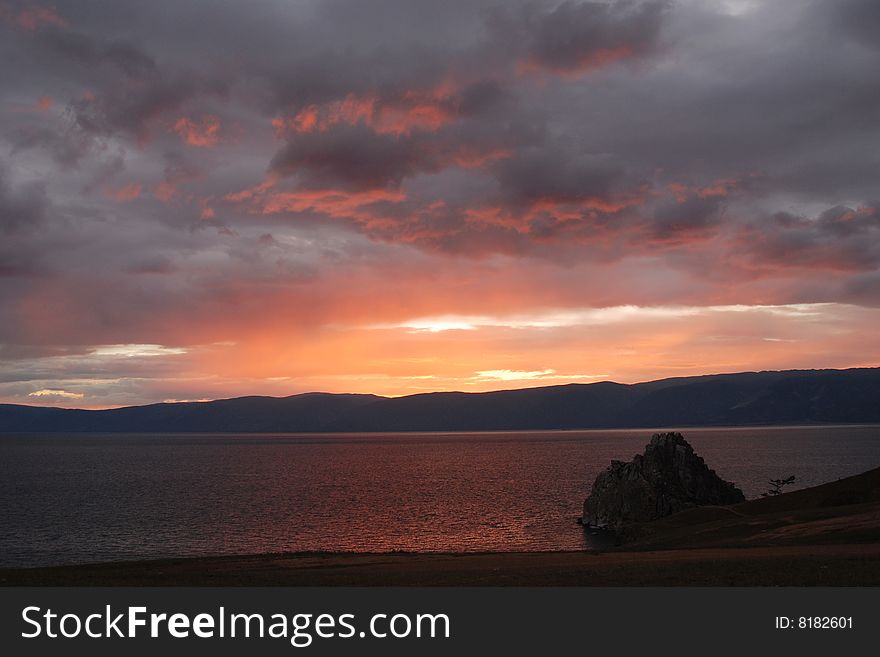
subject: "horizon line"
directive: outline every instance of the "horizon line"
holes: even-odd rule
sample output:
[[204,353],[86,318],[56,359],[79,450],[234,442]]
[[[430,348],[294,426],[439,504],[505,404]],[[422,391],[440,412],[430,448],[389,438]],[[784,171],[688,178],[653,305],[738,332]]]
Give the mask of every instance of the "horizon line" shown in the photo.
[[449,390],[438,390],[398,395],[382,395],[373,393],[333,392],[316,390],[299,392],[281,396],[248,394],[210,399],[176,400],[168,400],[146,403],[91,408],[28,404],[0,403],[0,407],[11,406],[26,408],[95,412],[166,405],[195,404],[205,404],[251,398],[270,399],[278,400],[309,395],[352,396],[370,396],[379,399],[395,399],[442,394],[481,395],[528,390],[577,386],[592,386],[604,384],[612,384],[622,386],[634,386],[667,381],[753,374],[791,373],[804,372],[845,372],[850,371],[880,369],[880,365],[833,368],[807,368],[748,370],[732,372],[718,372],[680,376],[673,376],[626,383],[615,381],[609,379],[587,383],[577,382],[527,386],[479,391]]

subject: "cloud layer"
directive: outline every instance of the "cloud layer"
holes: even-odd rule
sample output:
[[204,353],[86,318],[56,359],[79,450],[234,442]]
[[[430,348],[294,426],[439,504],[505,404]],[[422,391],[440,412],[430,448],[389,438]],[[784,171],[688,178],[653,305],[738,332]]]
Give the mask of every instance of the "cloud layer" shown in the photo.
[[264,392],[282,394],[317,389],[399,393],[428,389],[476,389],[610,378],[628,381],[685,373],[748,369],[879,364],[875,326],[880,298],[880,119],[878,8],[873,0],[766,0],[450,1],[408,0],[220,3],[89,0],[55,5],[0,1],[0,308],[0,401],[95,406]]

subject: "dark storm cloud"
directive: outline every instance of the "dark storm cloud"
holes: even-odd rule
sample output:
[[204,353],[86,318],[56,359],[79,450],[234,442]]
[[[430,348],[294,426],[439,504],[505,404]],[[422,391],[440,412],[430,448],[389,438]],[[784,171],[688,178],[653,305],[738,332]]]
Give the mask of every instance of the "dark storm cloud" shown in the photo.
[[13,154],[31,149],[42,149],[49,153],[60,166],[66,168],[74,166],[92,150],[94,145],[93,141],[89,136],[70,126],[63,126],[59,128],[42,126],[21,128],[10,132],[8,136]]
[[[441,170],[452,162],[435,143],[473,143],[476,135],[496,131],[486,148],[509,152],[473,173],[495,181],[481,202],[505,207],[511,216],[500,225],[463,221],[464,206],[427,211],[399,203],[376,216],[398,220],[393,228],[366,228],[376,237],[450,251],[547,254],[547,240],[626,238],[633,248],[659,241],[671,245],[715,237],[727,223],[741,222],[780,196],[787,204],[865,200],[875,187],[878,88],[873,82],[876,62],[862,53],[816,45],[833,41],[824,5],[759,3],[741,14],[725,15],[721,3],[711,9],[707,3],[637,3],[621,2],[507,6],[486,11],[486,33],[473,32],[445,49],[457,66],[479,52],[477,69],[507,101],[473,117],[460,112],[435,135],[380,136],[342,124],[320,133],[291,136],[273,160],[274,171],[302,174],[310,186],[320,181],[353,189],[392,186]],[[543,83],[538,91],[526,77],[510,78],[498,64],[500,54],[510,63],[532,62],[532,67],[567,74],[590,68],[593,54],[610,51],[648,57],[639,74],[613,73],[613,62],[597,58],[598,77],[567,83]],[[366,58],[366,69],[379,71],[381,93],[401,94],[416,79],[424,88],[440,77],[432,50],[416,50],[417,56],[396,65]],[[661,42],[667,44],[670,59],[656,71],[650,66]],[[396,43],[366,53],[398,61]],[[565,205],[566,219],[535,204]],[[581,223],[572,222],[573,204],[584,204]],[[323,88],[316,98],[338,98],[342,94]],[[683,196],[666,190],[674,184],[692,190]],[[326,60],[331,69],[341,66],[345,56]],[[360,94],[362,79],[349,87]]]
[[177,112],[186,101],[201,95],[222,95],[225,91],[225,83],[218,81],[207,81],[185,74],[167,78],[159,75],[153,76],[132,87],[109,90],[104,95],[77,100],[71,103],[77,126],[87,134],[102,137],[111,136],[120,133],[131,136],[141,141],[148,139],[154,127],[154,122],[172,112]]
[[686,239],[695,235],[704,234],[713,230],[722,219],[725,202],[723,197],[714,197],[702,198],[695,196],[682,201],[668,201],[659,205],[653,212],[653,219],[649,224],[654,237],[661,240]]
[[509,196],[511,202],[517,205],[545,200],[563,202],[575,202],[592,198],[608,198],[617,190],[626,173],[619,165],[588,153],[572,153],[570,148],[563,144],[546,143],[539,147],[529,148],[497,164],[498,178],[502,188]]
[[32,182],[13,188],[6,168],[0,163],[0,233],[7,236],[36,231],[44,221],[47,209],[47,202],[44,185],[39,182]]
[[861,274],[853,277],[847,281],[843,293],[843,298],[853,303],[868,306],[880,307],[880,273],[876,270],[865,274]]
[[43,39],[49,50],[68,62],[74,62],[89,71],[111,69],[89,77],[98,87],[77,99],[71,100],[69,104],[76,126],[87,135],[102,137],[123,133],[142,141],[148,138],[156,120],[178,110],[187,101],[204,96],[222,96],[228,88],[228,82],[192,71],[185,62],[162,69],[154,58],[133,44],[118,40],[106,41],[64,30],[50,30]]
[[757,263],[771,267],[811,267],[817,269],[831,269],[862,272],[876,271],[880,266],[880,202],[858,207],[836,206],[823,211],[816,218],[782,212],[745,227],[742,237],[744,252]]
[[55,28],[40,31],[35,38],[37,47],[42,48],[45,54],[53,56],[82,68],[84,73],[99,67],[107,66],[114,67],[128,77],[134,79],[143,79],[156,74],[158,70],[155,60],[132,44],[119,40],[107,40],[96,38],[64,28]]
[[363,125],[341,127],[326,133],[316,132],[300,135],[293,139],[276,154],[271,163],[271,170],[286,175],[301,174],[309,187],[341,185],[347,188],[367,189],[391,185],[398,186],[403,179],[422,171],[430,171],[437,166],[435,154],[424,144],[420,144],[411,138],[380,135]]
[[[442,11],[436,2],[403,3],[391,0],[364,11],[364,6],[340,1],[317,5],[317,15],[337,27],[343,44],[315,43],[307,30],[300,35],[312,48],[305,53],[292,55],[277,72],[264,64],[263,74],[272,92],[272,110],[294,116],[299,112],[313,112],[326,123],[326,114],[341,111],[332,104],[371,104],[365,115],[340,121],[311,134],[293,134],[272,161],[272,169],[281,173],[319,170],[323,177],[359,185],[398,186],[403,179],[436,171],[457,160],[449,155],[457,149],[460,161],[470,156],[530,147],[546,121],[544,112],[528,112],[516,100],[523,77],[540,70],[568,74],[647,54],[655,46],[667,6],[666,2],[572,3],[452,3]],[[407,18],[434,17],[433,23],[421,23],[412,37],[407,33]],[[386,120],[415,126],[390,137]],[[352,128],[351,124],[369,125],[383,135],[379,137]],[[568,156],[549,146],[544,153],[547,160]],[[429,113],[435,117],[436,126],[426,125]],[[319,20],[317,34],[325,27]]]
[[637,2],[625,0],[615,3],[566,1],[550,9],[539,5],[529,5],[526,10],[523,39],[527,45],[527,62],[539,68],[566,73],[600,67],[609,61],[631,57],[649,52],[656,46],[662,25],[664,14],[669,8],[670,3],[665,1]]
[[[9,131],[14,147],[21,149],[41,147],[51,153],[59,164],[69,166],[77,163],[90,152],[98,151],[104,146],[94,140],[120,135],[142,142],[150,137],[157,120],[168,117],[189,101],[224,96],[230,82],[219,76],[210,76],[196,69],[200,63],[198,57],[191,61],[167,59],[161,62],[153,54],[161,45],[146,37],[147,46],[142,46],[138,41],[101,33],[100,23],[90,31],[83,21],[71,17],[70,21],[40,25],[29,31],[7,27],[8,48],[12,56],[5,67],[12,78],[21,78],[20,87],[35,87],[64,110],[61,125],[46,127],[25,126]],[[27,77],[29,67],[37,77]],[[60,92],[68,97],[54,98]],[[86,8],[100,3],[85,3]]]
[[509,91],[498,81],[487,80],[478,82],[465,87],[459,96],[457,110],[462,117],[478,115],[501,108],[503,103],[509,100]]
[[880,5],[874,0],[840,0],[831,5],[830,9],[847,31],[866,45],[880,50]]

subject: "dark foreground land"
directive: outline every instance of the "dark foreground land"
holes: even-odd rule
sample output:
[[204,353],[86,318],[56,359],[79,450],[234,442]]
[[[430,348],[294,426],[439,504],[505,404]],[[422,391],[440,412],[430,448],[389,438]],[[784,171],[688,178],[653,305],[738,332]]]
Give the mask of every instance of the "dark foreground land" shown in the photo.
[[880,468],[857,476],[804,490],[727,507],[706,507],[686,511],[646,525],[631,533],[617,549],[601,552],[438,554],[303,554],[221,557],[10,570],[0,570],[0,585],[198,586],[306,586],[411,586],[512,585],[529,586],[880,586]]
[[568,552],[539,553],[427,554],[262,555],[249,557],[211,558],[0,571],[1,585],[44,586],[501,586],[839,586],[880,585],[880,544],[867,545],[805,546],[598,553]]

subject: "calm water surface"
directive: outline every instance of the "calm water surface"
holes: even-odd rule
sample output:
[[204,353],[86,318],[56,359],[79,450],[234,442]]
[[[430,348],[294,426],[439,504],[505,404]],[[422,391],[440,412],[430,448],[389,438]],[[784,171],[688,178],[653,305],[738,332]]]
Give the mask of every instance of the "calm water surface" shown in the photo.
[[[629,459],[650,440],[651,430],[458,434],[268,435],[0,435],[0,567],[184,556],[293,551],[450,551],[583,549],[589,540],[575,523],[594,477],[613,459]],[[768,479],[796,475],[799,488],[825,482],[880,466],[880,426],[849,427],[690,429],[683,433],[712,468],[741,487],[749,498],[759,496]]]

